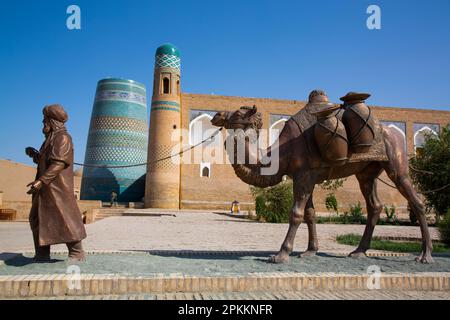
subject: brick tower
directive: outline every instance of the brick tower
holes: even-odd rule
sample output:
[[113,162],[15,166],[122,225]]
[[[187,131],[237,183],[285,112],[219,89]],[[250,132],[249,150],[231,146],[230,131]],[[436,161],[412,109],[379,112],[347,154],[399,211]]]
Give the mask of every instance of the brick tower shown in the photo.
[[155,60],[153,92],[150,117],[150,125],[148,147],[148,162],[146,179],[145,198],[145,207],[152,208],[167,208],[178,209],[180,206],[180,165],[169,159],[162,161],[155,162],[155,161],[169,156],[179,151],[175,149],[180,147],[180,137],[175,134],[181,126],[181,120],[180,99],[181,95],[180,86],[180,55],[178,49],[174,46],[170,44],[165,44],[156,49]]

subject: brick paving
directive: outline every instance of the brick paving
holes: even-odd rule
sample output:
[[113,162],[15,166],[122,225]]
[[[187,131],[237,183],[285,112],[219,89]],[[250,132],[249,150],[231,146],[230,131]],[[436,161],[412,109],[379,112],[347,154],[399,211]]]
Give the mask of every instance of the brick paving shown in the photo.
[[77,296],[55,297],[39,297],[27,298],[31,300],[127,300],[281,300],[378,300],[450,300],[450,292],[444,291],[406,291],[384,290],[365,290],[343,291],[326,291],[317,290],[313,291],[290,291],[268,292],[247,292],[243,293],[239,292],[217,293],[199,292],[201,293],[179,293],[157,294],[138,294],[118,295],[96,296]]
[[[161,217],[154,216],[138,217],[133,216],[119,217],[110,217],[86,226],[88,235],[84,243],[85,249],[92,251],[101,250],[209,250],[232,251],[277,251],[285,236],[287,229],[287,224],[278,224],[260,223],[210,212],[192,212],[184,211],[175,213],[176,217],[165,216]],[[33,250],[31,232],[27,223],[23,222],[1,222],[0,227],[0,252],[28,252]],[[335,237],[340,234],[354,233],[363,234],[364,225],[340,225],[318,224],[317,228],[320,252],[350,252],[354,247],[335,243]],[[374,236],[380,236],[420,238],[420,227],[390,226],[376,226]],[[307,227],[303,223],[298,230],[294,249],[298,251],[304,250],[307,245]],[[438,239],[438,231],[434,228],[430,228],[433,239]],[[66,250],[64,244],[51,247],[57,251]]]
[[[277,293],[276,298],[281,299],[286,299],[285,294],[298,292],[313,293],[325,292],[340,294],[344,291],[350,293],[360,291],[366,291],[375,284],[373,275],[341,274],[332,274],[328,273],[310,274],[285,272],[283,273],[262,273],[257,275],[221,276],[165,276],[139,277],[141,276],[126,277],[112,274],[103,276],[90,274],[81,274],[78,280],[69,275],[56,275],[58,274],[0,276],[0,298],[29,297],[50,297],[87,296],[152,295],[163,294],[168,297],[180,293],[193,294],[194,298],[211,295],[217,296],[237,293],[268,292]],[[380,274],[377,286],[380,291],[390,291],[394,293],[400,291],[449,292],[449,272],[423,272],[422,273],[396,274],[388,273]]]

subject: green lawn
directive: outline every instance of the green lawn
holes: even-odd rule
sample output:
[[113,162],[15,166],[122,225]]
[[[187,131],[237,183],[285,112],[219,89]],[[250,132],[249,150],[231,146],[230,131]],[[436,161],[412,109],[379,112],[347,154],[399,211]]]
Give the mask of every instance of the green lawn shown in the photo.
[[[421,243],[417,241],[399,241],[383,240],[378,237],[373,237],[372,239],[370,248],[377,250],[383,250],[397,252],[421,252]],[[337,243],[342,244],[356,246],[359,244],[361,237],[360,235],[352,234],[348,234],[342,235],[336,237]],[[450,253],[450,247],[440,243],[433,243],[433,252],[440,253]]]
[[[359,217],[355,218],[348,216],[338,215],[340,216],[329,216],[331,217],[320,216],[316,218],[316,223],[319,224],[366,224],[366,217],[364,216]],[[396,220],[393,222],[386,221],[386,218],[380,218],[376,225],[388,225],[409,226],[413,225],[415,226],[419,224],[413,224],[409,221],[401,220]],[[429,224],[429,226],[434,226],[433,224]]]

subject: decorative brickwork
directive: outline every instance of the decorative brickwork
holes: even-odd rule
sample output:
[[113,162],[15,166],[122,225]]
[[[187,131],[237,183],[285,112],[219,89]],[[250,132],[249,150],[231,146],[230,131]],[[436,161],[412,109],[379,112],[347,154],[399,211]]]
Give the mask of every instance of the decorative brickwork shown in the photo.
[[149,173],[156,169],[161,170],[169,171],[174,169],[178,166],[173,163],[172,159],[168,159],[160,161],[157,161],[171,156],[172,146],[168,145],[154,145],[150,146],[151,150],[148,151],[148,163],[149,161],[148,167]]

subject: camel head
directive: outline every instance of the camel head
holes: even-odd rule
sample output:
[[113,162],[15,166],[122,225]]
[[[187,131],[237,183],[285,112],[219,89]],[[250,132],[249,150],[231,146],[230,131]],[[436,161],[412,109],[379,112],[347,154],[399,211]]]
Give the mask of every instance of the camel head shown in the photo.
[[251,107],[247,106],[244,106],[239,109],[233,112],[219,112],[215,115],[211,121],[212,125],[220,127],[224,127],[226,129],[232,129],[237,130],[239,129],[246,130],[251,128],[257,131],[262,128],[262,120],[261,113],[257,112],[256,106]]

